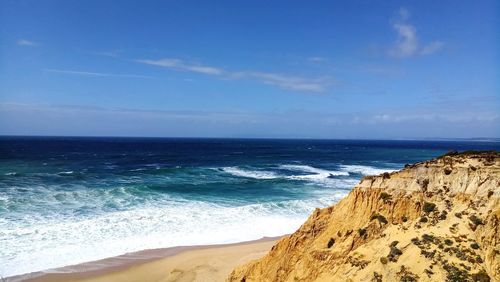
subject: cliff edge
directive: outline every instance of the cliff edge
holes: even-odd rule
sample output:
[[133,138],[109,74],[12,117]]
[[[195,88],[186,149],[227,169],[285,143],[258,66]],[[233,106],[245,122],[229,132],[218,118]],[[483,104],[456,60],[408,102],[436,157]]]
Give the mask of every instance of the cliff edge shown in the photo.
[[315,210],[305,223],[293,234],[280,240],[265,257],[238,267],[228,277],[228,281],[439,281],[500,281],[500,152],[454,152],[432,160],[406,166],[401,171],[363,178],[348,196],[333,206]]

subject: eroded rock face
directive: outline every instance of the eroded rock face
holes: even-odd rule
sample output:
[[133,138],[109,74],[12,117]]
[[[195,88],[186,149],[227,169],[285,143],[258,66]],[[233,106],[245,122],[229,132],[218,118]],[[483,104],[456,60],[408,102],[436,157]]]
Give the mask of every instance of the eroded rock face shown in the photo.
[[496,152],[470,152],[459,154],[449,154],[436,159],[409,166],[400,171],[362,179],[346,198],[335,205],[324,209],[317,209],[295,233],[280,240],[265,257],[236,268],[228,277],[228,281],[463,281],[500,281],[500,154]]

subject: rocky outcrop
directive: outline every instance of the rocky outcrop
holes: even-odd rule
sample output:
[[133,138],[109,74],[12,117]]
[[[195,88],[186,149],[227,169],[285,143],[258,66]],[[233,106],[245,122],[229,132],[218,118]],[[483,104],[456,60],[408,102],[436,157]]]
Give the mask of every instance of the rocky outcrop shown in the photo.
[[446,281],[500,281],[500,154],[496,152],[465,152],[448,154],[436,159],[406,166],[402,171],[363,178],[347,197],[335,205],[324,209],[317,209],[295,233],[280,240],[265,257],[236,268],[228,277],[228,281]]

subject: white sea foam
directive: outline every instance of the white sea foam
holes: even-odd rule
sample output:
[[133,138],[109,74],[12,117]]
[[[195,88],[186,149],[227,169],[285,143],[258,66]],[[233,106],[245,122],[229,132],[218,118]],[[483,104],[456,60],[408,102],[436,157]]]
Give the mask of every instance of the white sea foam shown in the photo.
[[162,168],[162,164],[158,163],[153,163],[151,164],[145,164],[144,166],[148,167],[152,167],[158,170]]
[[9,201],[9,197],[6,195],[1,195],[0,193],[0,201],[7,203]]
[[326,187],[333,188],[344,188],[349,187],[357,183],[357,180],[353,179],[339,179],[335,176],[347,176],[350,174],[348,172],[340,171],[335,171],[317,168],[311,166],[305,165],[281,165],[280,168],[286,170],[299,172],[308,174],[290,175],[285,178],[292,180],[297,180],[306,181],[314,184],[318,184]]
[[274,179],[280,177],[280,176],[272,172],[267,171],[249,170],[243,169],[236,167],[226,167],[222,168],[222,172],[223,171],[230,174],[235,176],[242,177],[258,179]]
[[395,169],[379,168],[370,166],[358,165],[342,165],[341,168],[344,171],[352,173],[358,173],[364,175],[377,175],[386,172],[391,172],[396,171]]
[[337,179],[336,176],[348,176],[349,172],[343,171],[327,170],[305,165],[279,165],[277,169],[294,172],[300,174],[280,174],[276,172],[270,171],[254,170],[244,169],[237,167],[227,167],[221,168],[221,170],[234,176],[257,179],[276,179],[280,178],[284,179],[293,180],[304,181],[332,188],[343,188],[350,187],[358,182],[356,179]]
[[144,171],[148,169],[145,168],[138,168],[134,169],[130,169],[130,171]]
[[70,175],[74,173],[74,171],[63,171],[56,174],[60,175]]
[[[27,204],[0,198],[0,204],[8,209],[15,204],[17,216],[12,213],[10,218],[0,219],[0,275],[9,276],[101,259],[139,250],[184,245],[213,244],[236,242],[257,239],[263,236],[275,236],[292,232],[297,229],[314,208],[328,206],[347,194],[348,190],[359,181],[353,177],[346,177],[351,173],[359,171],[367,172],[366,168],[377,169],[372,167],[356,166],[343,166],[341,170],[328,170],[305,165],[287,164],[278,166],[269,167],[264,170],[250,167],[226,167],[214,169],[233,176],[257,179],[283,179],[304,181],[304,185],[324,186],[329,189],[308,189],[311,196],[304,199],[249,204],[233,201],[222,204],[218,204],[204,201],[189,201],[162,193],[136,191],[122,184],[137,180],[132,177],[114,181],[120,185],[111,189],[88,189],[94,186],[106,185],[106,182],[87,182],[75,184],[68,188],[53,188],[47,185],[36,185],[28,187],[11,187],[12,191],[19,191]],[[286,185],[283,189],[297,189]],[[166,176],[161,174],[161,178],[164,182]]]
[[260,203],[236,206],[227,206],[200,201],[189,201],[169,198],[161,199],[122,211],[94,214],[90,216],[71,216],[49,217],[27,216],[21,221],[0,221],[0,240],[2,244],[0,251],[0,276],[9,276],[96,260],[139,250],[184,245],[214,244],[236,242],[257,239],[263,236],[277,236],[295,231],[314,208],[327,206],[344,196],[346,192],[333,192],[318,199],[304,200],[295,200],[267,203]]
[[281,165],[280,168],[295,171],[307,172],[312,173],[315,175],[326,177],[333,176],[348,176],[349,174],[348,172],[340,171],[334,171],[317,168],[311,166],[305,165]]

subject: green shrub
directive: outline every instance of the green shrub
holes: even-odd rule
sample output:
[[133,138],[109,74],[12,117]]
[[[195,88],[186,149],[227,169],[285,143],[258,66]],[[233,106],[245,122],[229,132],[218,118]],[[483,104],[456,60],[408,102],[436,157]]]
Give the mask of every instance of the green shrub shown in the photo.
[[422,236],[422,240],[426,242],[433,242],[435,237],[432,235],[427,234],[423,234]]
[[429,181],[428,179],[424,179],[421,184],[422,190],[425,191],[426,191],[428,187]]
[[386,218],[382,215],[378,214],[375,214],[371,216],[370,220],[374,220],[377,219],[380,223],[385,224],[389,223],[388,222]]
[[452,170],[450,167],[446,167],[445,169],[444,167],[444,171],[445,175],[447,175],[451,174]]
[[392,200],[392,196],[389,194],[385,192],[382,192],[379,197],[382,201],[383,200],[384,203],[390,202]]
[[425,202],[423,206],[423,208],[424,212],[429,213],[435,210],[436,206],[434,203],[429,202]]
[[481,247],[475,242],[473,243],[469,246],[473,249],[478,249]]
[[365,228],[361,228],[357,230],[359,231],[358,232],[361,237],[366,237],[367,232]]
[[482,282],[490,282],[491,280],[491,279],[487,273],[483,270],[482,270],[477,273],[472,274],[472,277],[473,281]]
[[473,224],[477,226],[478,225],[484,225],[483,221],[478,217],[475,215],[471,215],[469,218],[469,219]]
[[387,255],[388,260],[393,262],[397,262],[398,259],[401,254],[402,256],[402,251],[395,246],[400,242],[396,241],[395,241],[390,244],[390,251],[388,257]]
[[327,244],[327,247],[330,248],[334,245],[335,241],[335,239],[331,238],[330,238]]

